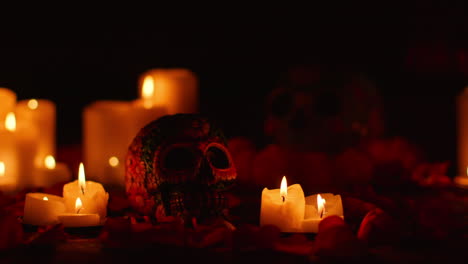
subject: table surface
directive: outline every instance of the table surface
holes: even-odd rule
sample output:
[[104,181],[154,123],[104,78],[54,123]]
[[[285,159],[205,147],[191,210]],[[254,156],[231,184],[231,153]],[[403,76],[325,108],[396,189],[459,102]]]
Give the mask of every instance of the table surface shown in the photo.
[[[231,249],[211,247],[207,248],[194,248],[153,243],[128,245],[123,247],[110,246],[95,236],[86,237],[65,233],[65,239],[55,240],[49,240],[45,243],[30,243],[10,251],[0,252],[0,263],[78,263],[83,264],[102,263],[126,263],[143,260],[155,261],[165,260],[174,263],[200,262],[205,263],[238,263],[242,262],[279,263],[321,263],[320,260],[311,259],[309,255],[295,252],[288,252],[287,247],[280,249],[235,250]],[[356,261],[360,263],[453,263],[464,263],[468,256],[468,232],[452,237],[446,237],[440,240],[415,239],[406,241],[400,241],[396,244],[369,248],[369,255]],[[445,189],[441,191],[429,191],[419,196],[451,197],[450,199],[459,201],[462,207],[461,214],[454,216],[465,221],[467,227],[461,230],[468,231],[468,190]],[[38,233],[27,229],[26,234],[32,237]],[[281,238],[284,242],[291,234],[283,234]],[[313,243],[314,236],[307,236],[308,241]],[[256,204],[252,210],[257,210]],[[352,263],[351,259],[346,263]]]

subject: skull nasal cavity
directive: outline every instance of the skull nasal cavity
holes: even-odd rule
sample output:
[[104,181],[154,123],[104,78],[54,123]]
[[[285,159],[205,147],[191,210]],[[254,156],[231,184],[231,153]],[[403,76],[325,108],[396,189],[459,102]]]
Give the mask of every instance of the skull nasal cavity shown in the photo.
[[210,147],[207,151],[206,155],[208,160],[212,166],[218,169],[226,169],[230,167],[229,159],[225,151],[219,148],[215,147]]
[[164,165],[166,169],[176,170],[180,170],[189,169],[195,167],[195,161],[196,159],[194,154],[190,149],[186,148],[173,148],[167,152],[166,156],[164,160]]

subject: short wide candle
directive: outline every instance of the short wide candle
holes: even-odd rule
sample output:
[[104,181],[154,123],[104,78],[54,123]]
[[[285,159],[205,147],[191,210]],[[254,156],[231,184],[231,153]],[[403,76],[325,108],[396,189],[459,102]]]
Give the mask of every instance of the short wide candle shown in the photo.
[[58,223],[58,215],[65,213],[65,208],[62,197],[50,194],[42,193],[27,193],[25,200],[23,222],[25,224],[41,226],[44,225],[50,225]]
[[341,196],[330,193],[323,193],[309,196],[305,198],[306,202],[304,220],[302,224],[302,232],[311,233],[317,233],[319,224],[321,220],[328,216],[335,215],[339,216],[343,219],[343,210]]
[[59,215],[58,217],[60,221],[63,225],[65,227],[88,227],[97,226],[102,224],[99,215],[94,213],[80,213],[83,208],[83,206],[80,198],[76,198],[75,203],[75,213],[67,213]]
[[283,176],[282,189],[287,189],[286,194],[281,194],[279,189],[270,190],[266,188],[262,191],[260,221],[260,226],[269,225],[275,225],[283,232],[300,232],[304,218],[305,206],[305,200],[304,193],[301,186],[297,183],[286,188],[286,180]]

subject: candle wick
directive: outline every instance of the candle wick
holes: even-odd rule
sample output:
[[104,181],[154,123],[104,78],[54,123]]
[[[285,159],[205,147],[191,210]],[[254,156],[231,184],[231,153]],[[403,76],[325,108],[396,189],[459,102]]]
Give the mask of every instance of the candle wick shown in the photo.
[[282,196],[282,201],[284,204],[285,200],[285,196]]
[[82,208],[80,208],[77,210],[77,214],[79,214],[79,213]]
[[84,188],[85,187],[81,186],[81,189],[83,196],[85,192],[84,193]]

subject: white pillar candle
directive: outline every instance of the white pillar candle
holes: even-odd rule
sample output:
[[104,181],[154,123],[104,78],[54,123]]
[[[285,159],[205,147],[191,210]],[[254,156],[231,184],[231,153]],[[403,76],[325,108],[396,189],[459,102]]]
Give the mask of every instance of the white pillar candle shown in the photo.
[[[16,95],[13,91],[6,88],[1,88],[0,86],[0,120],[4,121],[8,113],[13,112],[15,111],[16,99]],[[5,126],[4,122],[0,122],[0,130],[4,130]]]
[[37,145],[37,150],[34,160],[35,167],[42,167],[45,157],[49,155],[54,156],[56,147],[55,145],[56,113],[56,109],[55,105],[52,101],[41,99],[32,99],[26,100],[19,101],[16,107],[16,111],[18,130],[25,134],[27,133],[26,137],[33,137]]
[[81,213],[83,206],[80,198],[78,197],[75,201],[75,213],[66,213],[58,215],[58,220],[62,223],[64,227],[86,227],[102,225],[102,223],[99,215],[95,213]]
[[85,108],[83,114],[83,131],[84,153],[84,163],[87,169],[88,178],[98,181],[105,184],[113,183],[113,177],[123,177],[123,169],[108,179],[109,159],[115,156],[119,161],[123,161],[127,152],[127,149],[132,139],[131,129],[129,129],[130,118],[129,113],[131,109],[131,103],[122,101],[99,101],[93,103]]
[[128,151],[128,147],[140,129],[150,122],[166,114],[165,108],[159,107],[154,107],[146,108],[141,100],[137,100],[132,102],[116,101],[98,101],[86,107],[83,114],[83,126],[84,158],[89,178],[108,185],[125,186],[125,169],[124,162]]
[[42,193],[27,193],[26,195],[24,209],[23,223],[33,225],[50,225],[58,223],[58,215],[65,213],[65,206],[63,202],[63,198],[55,195]]
[[457,120],[458,140],[457,144],[458,150],[458,175],[466,175],[466,170],[468,167],[468,87],[466,87],[458,96],[456,101],[457,105]]
[[331,193],[325,193],[321,194],[317,194],[306,197],[305,211],[304,220],[302,223],[302,232],[311,233],[317,233],[319,224],[325,217],[333,215],[337,215],[344,219],[341,197],[340,195],[335,195]]
[[0,129],[0,190],[7,192],[11,192],[15,191],[18,185],[19,170],[18,157],[17,146],[15,137],[16,125],[15,114],[11,112],[6,115],[4,123],[2,121],[4,129]]
[[198,82],[194,73],[186,69],[178,69],[153,69],[143,73],[140,78],[139,83],[139,89],[140,97],[144,100],[146,105],[165,107],[168,111],[168,114],[185,113],[198,113],[198,95]]
[[83,164],[81,162],[79,169],[79,175],[78,179],[70,183],[65,184],[63,188],[63,197],[67,214],[68,213],[76,214],[76,204],[77,198],[80,198],[82,205],[79,213],[86,214],[98,214],[101,222],[105,220],[107,213],[108,194],[105,190],[103,186],[99,183],[92,181],[86,181],[85,177],[84,168]]
[[300,185],[296,184],[286,187],[286,179],[284,176],[283,178],[280,189],[269,190],[265,187],[262,192],[261,202],[260,223],[261,226],[268,225],[275,225],[283,232],[300,232],[302,228],[302,223],[304,219],[305,205],[305,199],[303,191]]
[[34,163],[36,156],[39,138],[38,138],[33,130],[29,130],[24,127],[18,128],[14,134],[15,136],[14,138],[16,146],[17,156],[18,171],[17,172],[18,176],[17,187],[18,189],[24,188],[35,187],[35,179],[34,173],[36,166]]
[[49,155],[44,159],[44,165],[35,169],[34,174],[34,182],[36,187],[50,187],[57,183],[64,182],[70,182],[72,174],[68,166],[64,163],[56,163],[53,156]]

